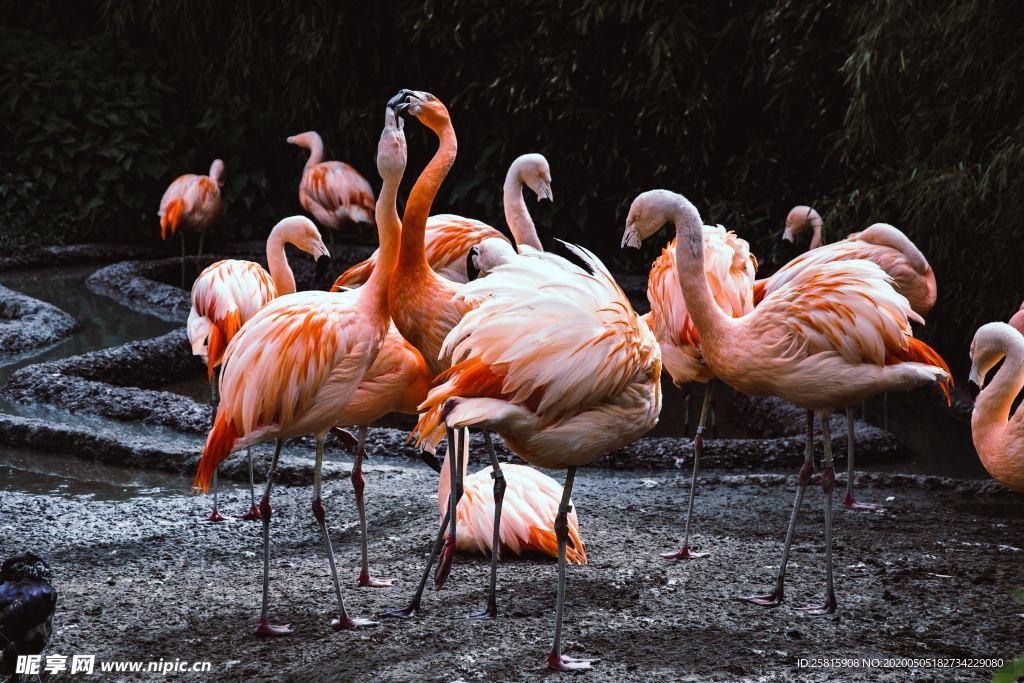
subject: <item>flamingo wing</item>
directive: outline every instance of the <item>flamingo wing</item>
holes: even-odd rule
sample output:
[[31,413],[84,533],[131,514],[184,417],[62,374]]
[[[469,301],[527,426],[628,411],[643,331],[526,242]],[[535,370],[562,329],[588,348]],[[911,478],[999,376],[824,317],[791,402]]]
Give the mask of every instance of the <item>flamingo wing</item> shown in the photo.
[[508,239],[496,229],[480,221],[450,214],[441,214],[428,218],[425,231],[425,247],[427,260],[433,270],[453,282],[464,283],[468,281],[466,270],[466,261],[470,249],[484,240],[490,238]]
[[350,165],[337,161],[327,161],[316,165],[303,175],[301,193],[304,206],[309,209],[305,202],[314,202],[330,214],[340,217],[342,212],[346,213],[354,220],[361,222],[373,222],[374,200],[373,190],[368,182]]

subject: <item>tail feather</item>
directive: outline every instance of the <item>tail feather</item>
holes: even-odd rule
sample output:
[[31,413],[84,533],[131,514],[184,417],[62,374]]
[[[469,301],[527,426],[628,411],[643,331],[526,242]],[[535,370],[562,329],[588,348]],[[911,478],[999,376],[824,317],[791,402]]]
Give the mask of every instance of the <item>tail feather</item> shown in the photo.
[[954,385],[951,372],[948,365],[940,355],[926,343],[914,337],[907,337],[908,344],[906,348],[896,352],[890,351],[887,355],[885,361],[886,365],[892,365],[907,362],[915,362],[940,368],[946,372],[948,378],[939,385],[951,406],[951,391]]
[[351,288],[361,286],[368,280],[374,269],[375,263],[375,259],[371,258],[363,261],[351,267],[345,271],[337,278],[330,291],[335,292],[345,288]]
[[441,425],[445,402],[450,398],[460,396],[504,398],[503,390],[504,376],[495,373],[491,367],[486,365],[476,358],[471,358],[456,364],[438,376],[434,382],[439,384],[429,394],[427,398],[419,407],[421,414],[418,422],[412,434],[417,437],[417,446],[421,443]]
[[183,199],[179,198],[171,201],[165,206],[161,219],[161,238],[165,240],[170,236],[172,236],[178,228],[184,208],[184,203]]
[[212,380],[215,367],[221,363],[227,345],[241,327],[241,318],[240,313],[237,309],[231,311],[211,325],[209,331],[209,339],[207,351],[208,380]]
[[226,416],[218,415],[207,439],[193,484],[194,488],[203,493],[208,491],[210,483],[217,468],[231,453],[239,435],[233,424]]
[[[538,551],[554,558],[558,557],[557,537],[553,529],[537,527],[531,527],[530,534],[527,544],[528,549]],[[574,514],[569,518],[569,537],[566,549],[566,559],[569,564],[582,565],[588,563],[583,543],[579,533],[578,522]]]

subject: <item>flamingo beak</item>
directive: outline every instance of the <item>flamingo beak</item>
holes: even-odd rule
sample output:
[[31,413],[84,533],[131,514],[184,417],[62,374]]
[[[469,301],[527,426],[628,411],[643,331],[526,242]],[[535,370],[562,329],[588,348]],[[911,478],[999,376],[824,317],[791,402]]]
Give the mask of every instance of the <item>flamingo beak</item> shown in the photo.
[[976,365],[972,365],[969,376],[969,382],[974,384],[979,390],[984,389],[985,379],[980,373]]
[[782,236],[782,240],[790,243],[791,244],[795,243],[795,237],[792,229],[788,224],[785,228]]
[[315,278],[316,282],[322,279],[326,273],[331,262],[331,258],[329,254],[327,254],[325,249],[325,253],[321,254],[316,260]]
[[538,186],[537,191],[537,196],[538,200],[547,200],[553,202],[553,194],[551,184],[546,181],[541,181]]
[[642,239],[636,228],[630,225],[627,225],[622,238],[621,244],[621,248],[631,247],[639,249],[642,243]]

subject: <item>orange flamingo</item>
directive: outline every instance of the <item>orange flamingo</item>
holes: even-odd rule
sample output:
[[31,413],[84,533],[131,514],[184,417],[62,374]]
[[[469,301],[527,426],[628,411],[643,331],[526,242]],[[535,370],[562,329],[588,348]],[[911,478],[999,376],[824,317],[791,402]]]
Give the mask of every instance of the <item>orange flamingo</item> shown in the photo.
[[[471,279],[467,273],[467,259],[471,248],[486,239],[495,238],[507,242],[507,238],[497,230],[479,221],[450,214],[441,214],[427,219],[424,235],[426,257],[431,269],[452,282],[464,283]],[[527,186],[536,193],[538,200],[553,200],[550,166],[545,157],[537,152],[516,157],[510,166],[504,183],[503,200],[506,222],[517,245],[525,245],[538,249],[542,248],[532,219],[523,197],[523,187]],[[336,281],[335,286],[353,287],[362,284],[373,270],[377,257],[377,251],[369,258],[345,271]]]
[[372,623],[350,617],[345,608],[321,498],[324,440],[330,428],[363,419],[353,402],[359,387],[378,355],[389,330],[388,281],[397,252],[399,223],[395,201],[406,161],[406,145],[401,123],[389,106],[378,149],[377,162],[383,185],[376,215],[382,255],[380,267],[361,290],[342,292],[307,291],[276,298],[255,314],[228,345],[223,361],[220,384],[221,401],[195,477],[195,487],[205,492],[218,465],[235,450],[273,439],[277,443],[260,507],[264,545],[263,601],[257,633],[264,635],[283,635],[291,632],[289,627],[272,625],[268,622],[270,496],[283,440],[308,433],[316,439],[312,509],[326,549],[338,603],[339,617],[332,622],[334,629],[354,628]]
[[[889,224],[877,223],[860,232],[849,235],[846,239],[820,247],[815,246],[820,242],[821,220],[816,211],[804,206],[798,206],[791,211],[787,219],[786,234],[790,234],[791,224],[798,234],[808,224],[813,225],[815,237],[810,250],[782,267],[773,276],[755,283],[755,301],[759,302],[766,295],[784,286],[805,269],[829,262],[861,259],[874,262],[891,277],[896,291],[907,298],[912,310],[923,319],[931,310],[936,300],[937,288],[934,274],[924,255],[903,232]],[[857,502],[853,495],[854,463],[854,408],[849,405],[846,409],[847,427],[847,486],[842,505],[848,509],[875,510],[878,505]],[[794,216],[806,218],[804,223],[793,222]]]
[[219,216],[222,210],[221,190],[223,186],[224,162],[216,158],[211,165],[208,176],[193,174],[184,174],[175,179],[168,187],[161,199],[158,213],[161,227],[161,237],[164,241],[180,229],[182,250],[181,261],[181,288],[185,285],[185,229],[200,233],[197,257],[202,255],[203,242],[207,231]]
[[[836,607],[832,567],[832,491],[835,483],[829,419],[832,409],[852,405],[885,390],[905,390],[939,381],[948,395],[951,379],[947,366],[935,351],[911,335],[910,319],[920,320],[903,297],[894,290],[886,273],[874,263],[863,260],[826,263],[807,268],[761,301],[750,313],[734,319],[716,306],[705,277],[702,221],[696,209],[685,197],[665,190],[653,190],[636,197],[629,211],[622,246],[636,246],[671,221],[677,230],[677,270],[687,309],[700,336],[702,356],[715,375],[738,391],[754,395],[777,395],[820,416],[825,451],[822,478],[824,499],[827,588],[824,605],[807,608],[812,613],[833,613]],[[813,442],[810,432],[775,589],[770,595],[749,597],[755,604],[776,605],[781,604],[786,564],[799,509],[813,468]]]
[[374,198],[373,191],[368,181],[349,164],[337,161],[323,161],[324,149],[321,136],[313,130],[287,137],[287,142],[309,150],[310,154],[305,165],[299,189],[299,197],[302,207],[313,216],[319,224],[334,231],[359,223],[374,223]]
[[[194,354],[206,359],[211,392],[211,404],[216,406],[216,385],[213,371],[221,362],[227,345],[242,326],[260,309],[275,297],[296,292],[294,276],[288,264],[284,244],[290,243],[315,257],[318,276],[325,272],[331,258],[319,232],[310,220],[300,215],[281,220],[272,230],[267,241],[266,250],[269,272],[255,262],[231,259],[219,261],[206,268],[194,282],[191,293],[192,305],[188,319],[187,330]],[[252,458],[249,450],[251,507],[241,518],[249,520],[259,519],[259,510],[255,503]],[[213,481],[214,507],[207,521],[218,522],[224,519],[218,510],[217,477],[215,472]]]
[[426,400],[417,430],[422,442],[436,442],[444,430],[459,432],[472,425],[501,434],[510,450],[534,466],[568,469],[555,523],[559,562],[554,641],[547,662],[552,669],[564,671],[589,668],[590,662],[562,655],[561,642],[571,492],[577,467],[637,439],[654,426],[661,406],[660,383],[661,353],[656,339],[602,263],[586,249],[566,245],[586,266],[585,270],[556,255],[531,250],[494,269],[488,276],[468,283],[457,296],[471,309],[446,338],[443,354],[451,354],[455,362]]
[[[992,477],[1009,488],[1024,492],[1024,421],[1020,420],[1021,410],[1011,415],[1013,403],[1024,385],[1024,336],[1012,326],[1001,322],[993,322],[982,326],[975,335],[970,351],[972,362],[970,378],[981,390],[975,402],[971,420],[973,440],[981,462]],[[986,385],[986,376],[1001,360],[1005,360],[990,384]]]
[[[680,286],[676,260],[676,240],[671,240],[653,264],[648,280],[647,295],[651,310],[644,318],[660,343],[664,366],[677,388],[693,382],[703,383],[705,387],[700,419],[694,438],[694,461],[683,541],[679,549],[662,555],[667,559],[690,559],[706,556],[691,551],[688,546],[700,459],[703,448],[703,435],[711,399],[714,374],[701,357],[699,334],[689,314]],[[703,244],[705,276],[713,298],[721,310],[732,317],[744,316],[753,309],[753,287],[756,262],[750,251],[749,244],[721,226],[703,226]]]

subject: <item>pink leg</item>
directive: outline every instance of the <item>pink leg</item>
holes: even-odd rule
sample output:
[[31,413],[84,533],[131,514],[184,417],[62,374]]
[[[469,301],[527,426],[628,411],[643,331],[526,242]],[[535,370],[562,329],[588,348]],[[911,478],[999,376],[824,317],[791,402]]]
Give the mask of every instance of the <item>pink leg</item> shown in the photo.
[[268,475],[266,489],[260,503],[261,520],[263,527],[263,577],[261,613],[256,633],[261,636],[282,636],[291,634],[292,630],[289,625],[275,625],[270,623],[268,618],[269,604],[269,548],[270,526],[272,511],[270,500],[276,468],[283,442],[277,441],[275,451]]
[[251,500],[250,509],[246,512],[240,515],[239,518],[248,521],[258,521],[261,517],[260,507],[257,506],[254,494],[254,469],[251,448],[247,448],[247,453],[250,477],[250,496]]
[[846,494],[842,502],[843,507],[847,509],[858,510],[875,510],[884,509],[881,505],[857,502],[854,498],[853,493],[854,469],[854,412],[852,407],[846,409],[847,425],[847,481]]
[[457,505],[463,494],[463,485],[462,476],[463,458],[468,456],[468,444],[469,434],[468,429],[448,429],[449,447],[453,449],[452,454],[456,457],[449,457],[451,473],[452,491],[449,496],[449,533],[445,540],[434,575],[435,589],[440,590],[450,573],[457,545]]
[[822,420],[822,428],[824,447],[824,456],[822,478],[822,487],[824,494],[824,508],[826,559],[826,596],[823,604],[805,606],[800,608],[809,614],[818,615],[825,615],[834,613],[838,607],[834,587],[832,547],[832,496],[835,478],[831,445],[829,421],[829,415],[825,413]]
[[361,587],[380,588],[389,587],[394,583],[394,579],[376,579],[370,576],[368,565],[368,536],[364,500],[364,490],[365,484],[362,472],[362,461],[365,453],[364,448],[365,440],[368,429],[366,426],[360,426],[358,444],[355,450],[355,459],[351,476],[360,523],[361,535],[361,570],[356,584]]
[[219,512],[218,499],[218,476],[216,470],[215,470],[213,478],[213,485],[212,483],[213,491],[214,501],[212,510],[206,521],[213,523],[221,522],[225,520],[225,517]]
[[704,440],[703,434],[708,413],[711,395],[711,382],[706,385],[705,393],[702,405],[701,415],[694,439],[694,463],[691,482],[686,523],[684,533],[684,537],[681,547],[676,551],[660,554],[664,559],[680,560],[697,559],[706,557],[708,553],[693,552],[689,549],[688,542],[693,514],[697,481],[699,469],[699,461],[702,454]]

